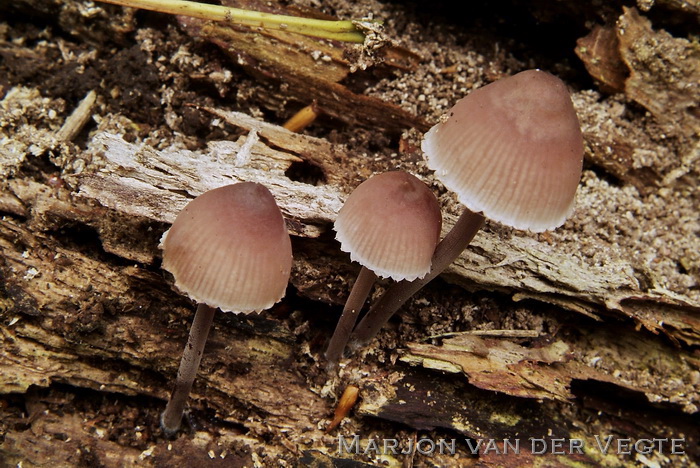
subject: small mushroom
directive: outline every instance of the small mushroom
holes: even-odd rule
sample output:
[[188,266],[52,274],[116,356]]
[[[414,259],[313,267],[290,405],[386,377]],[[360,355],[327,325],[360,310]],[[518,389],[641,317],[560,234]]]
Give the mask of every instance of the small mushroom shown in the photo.
[[378,275],[382,277],[409,281],[424,277],[430,270],[432,257],[440,235],[441,217],[439,204],[435,196],[425,184],[413,175],[398,170],[373,176],[358,186],[347,199],[335,222],[335,229],[343,251],[350,253],[351,259],[361,264],[362,268],[354,284],[325,355],[331,368],[335,366],[342,354],[358,315]]
[[437,246],[432,262],[431,272],[419,280],[399,282],[388,289],[358,325],[352,337],[353,348],[369,342],[392,315],[411,296],[440,273],[460,255],[481,227],[486,217],[512,227],[540,232],[562,225],[573,209],[575,194],[582,170],[583,144],[579,122],[565,84],[553,75],[539,70],[529,70],[495,82],[476,90],[458,102],[450,111],[446,120],[434,126],[425,136],[422,146],[430,167],[445,186],[457,194],[459,201],[467,207],[453,228]]
[[166,436],[172,436],[178,431],[187,399],[197,372],[216,307],[225,312],[242,313],[259,312],[270,307],[283,298],[288,282],[292,261],[291,243],[282,214],[268,189],[257,183],[246,182],[222,187],[207,192],[192,200],[179,214],[169,231],[164,234],[161,244],[163,251],[163,268],[174,276],[176,287],[199,304],[182,358],[171,397],[161,417],[161,426]]

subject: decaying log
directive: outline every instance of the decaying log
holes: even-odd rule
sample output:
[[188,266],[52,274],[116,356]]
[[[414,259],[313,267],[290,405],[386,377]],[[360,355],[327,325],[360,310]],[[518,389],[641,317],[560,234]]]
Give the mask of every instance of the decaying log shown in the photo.
[[[300,136],[270,124],[254,124],[248,116],[218,111],[218,115],[227,116],[228,122],[248,129],[261,128],[250,135],[260,135],[275,147],[286,151],[278,151],[259,142],[252,146],[249,157],[241,144],[228,142],[213,142],[207,154],[181,150],[157,151],[125,142],[115,135],[100,135],[93,139],[91,151],[103,166],[100,171],[80,177],[80,193],[120,212],[169,223],[189,199],[209,189],[242,180],[261,182],[269,186],[285,214],[291,221],[292,232],[314,238],[333,220],[342,203],[343,195],[339,187],[331,185],[314,186],[289,180],[284,172],[293,161],[305,157],[298,148],[300,139],[313,148],[325,147],[314,139]],[[532,298],[552,303],[596,318],[600,310],[630,317],[655,333],[662,332],[676,339],[692,344],[700,343],[700,319],[697,314],[698,304],[694,299],[659,288],[642,290],[638,280],[632,273],[634,266],[626,260],[629,256],[622,254],[616,264],[603,268],[585,264],[572,258],[569,245],[551,245],[528,237],[513,236],[505,243],[499,234],[486,230],[478,235],[471,246],[446,273],[453,280],[473,289],[485,288],[513,292],[516,299]],[[325,152],[317,150],[314,162],[323,168],[331,165],[334,152],[343,151],[326,146]],[[447,231],[454,224],[456,217],[447,213],[444,224]]]
[[[0,456],[10,465],[93,466],[291,466],[373,466],[377,463],[496,466],[627,463],[692,465],[700,456],[697,429],[700,327],[697,145],[688,129],[698,130],[685,99],[697,91],[656,78],[659,65],[690,77],[698,55],[680,58],[690,45],[652,25],[634,10],[625,10],[614,30],[629,74],[624,95],[604,96],[592,90],[572,92],[585,134],[587,163],[574,215],[560,230],[542,235],[522,233],[490,223],[442,278],[458,287],[437,281],[406,306],[372,346],[342,364],[337,376],[328,377],[320,357],[338,311],[352,281],[353,267],[333,239],[332,222],[354,184],[373,172],[399,167],[418,173],[440,196],[447,231],[462,209],[422,165],[417,132],[402,135],[402,147],[369,157],[325,139],[295,134],[247,115],[196,101],[179,108],[160,94],[170,124],[192,109],[246,134],[234,141],[210,141],[188,150],[174,134],[182,128],[127,130],[140,125],[104,106],[105,95],[117,96],[126,89],[96,89],[73,120],[65,99],[26,86],[0,90],[0,328]],[[158,423],[193,312],[192,304],[177,292],[159,266],[158,240],[183,205],[208,189],[243,180],[266,183],[279,202],[294,238],[295,262],[289,298],[264,315],[217,315],[190,404],[192,417],[176,441],[161,438]],[[223,48],[237,44],[244,69],[264,80],[258,105],[325,97],[324,110],[343,121],[383,135],[426,126],[426,122],[383,101],[362,95],[350,80],[415,66],[412,55],[393,48],[398,57],[383,72],[375,62],[367,75],[348,74],[352,62],[330,43],[320,51],[284,36],[235,31]],[[535,454],[526,444],[529,438],[582,440],[594,448],[596,436],[610,434],[634,438],[683,438],[685,453],[670,455],[667,442],[652,454],[623,455],[592,450],[566,458],[551,452]],[[457,439],[457,454],[357,454],[338,451],[338,436],[355,437],[364,448],[371,438],[398,438],[402,450],[423,437]],[[335,431],[326,433],[336,397],[348,383],[360,387],[360,402]],[[506,454],[473,446],[479,439],[522,439],[522,452]],[[178,71],[152,50],[163,89],[180,85]],[[493,314],[508,313],[509,322],[467,320],[460,316],[481,308]],[[50,5],[72,11],[68,23],[80,31],[81,9],[70,2],[55,0]],[[40,51],[8,43],[2,34],[2,53],[40,57]],[[444,336],[426,329],[441,313],[449,318]],[[675,52],[644,56],[642,47],[656,41]],[[79,54],[63,41],[58,56],[70,63]],[[659,136],[671,117],[681,123],[677,132]],[[644,117],[625,98],[651,110]],[[495,323],[513,328],[500,333],[488,328]],[[269,54],[282,44],[284,61]],[[175,141],[154,148],[164,134]],[[79,66],[89,68],[93,58],[86,54]],[[467,65],[455,62],[451,75]],[[687,8],[665,0],[668,8]],[[384,112],[394,117],[380,124]],[[314,177],[297,177],[307,169]],[[79,130],[89,116],[88,130]]]
[[[128,395],[150,395],[163,399],[167,394],[161,375],[173,374],[182,337],[170,341],[169,321],[190,314],[189,305],[177,297],[153,272],[133,266],[119,268],[57,244],[55,240],[41,233],[68,220],[94,226],[110,212],[119,218],[168,223],[187,200],[207,189],[237,180],[258,180],[272,187],[296,234],[314,238],[332,222],[343,198],[341,187],[330,185],[315,186],[292,181],[284,174],[289,165],[303,159],[306,146],[325,149],[314,153],[314,164],[329,168],[341,149],[238,114],[215,111],[219,116],[250,131],[245,141],[212,143],[209,154],[178,149],[159,151],[141,144],[128,143],[115,134],[97,133],[83,157],[92,164],[78,176],[81,197],[36,183],[10,181],[5,187],[5,199],[12,199],[39,232],[32,232],[11,221],[2,222],[5,290],[13,315],[3,333],[6,348],[15,350],[11,359],[2,362],[4,392],[24,392],[31,386],[45,386],[54,382]],[[334,439],[317,431],[318,423],[330,415],[326,400],[309,390],[296,373],[281,371],[279,364],[292,357],[294,336],[274,321],[262,326],[259,318],[245,318],[256,322],[255,330],[268,329],[271,335],[263,338],[258,331],[247,337],[240,322],[224,337],[214,330],[200,381],[193,397],[193,406],[214,409],[222,420],[236,421],[261,434],[284,429],[293,441],[303,433],[326,451]],[[662,291],[641,291],[627,264],[596,270],[571,260],[564,247],[513,235],[504,243],[494,230],[486,230],[447,275],[471,288],[488,288],[549,301],[596,318],[609,305],[611,313],[636,297],[646,296],[651,327],[666,303],[672,303],[685,323],[667,331],[683,331],[691,343],[698,329],[687,305],[693,300]],[[418,429],[443,428],[455,430],[469,437],[499,436],[510,433],[485,424],[481,410],[465,415],[463,406],[438,414],[430,404],[420,411],[434,421],[429,424],[405,415],[402,401],[425,401],[420,393],[427,390],[417,377],[398,377],[399,386],[366,381],[359,413],[407,423]],[[608,372],[595,372],[584,366],[558,368],[555,361],[541,368],[557,385],[559,398],[569,398],[571,381],[595,379],[646,393],[650,398],[680,404],[692,412],[696,401],[691,394],[685,399],[674,386],[662,388],[663,379],[650,381],[649,388],[638,388],[611,374],[625,364],[612,364]],[[426,363],[447,362],[444,349],[410,345],[405,361]],[[697,361],[672,351],[670,359],[691,364],[684,371],[671,366],[671,374],[697,375]],[[540,422],[541,426],[527,428],[534,435],[554,426],[556,410],[527,420]],[[463,387],[446,387],[443,397],[462,405]],[[587,350],[610,349],[606,338],[584,345]],[[524,366],[532,385],[542,388],[537,382],[537,366]],[[139,250],[153,252],[160,234],[152,232],[149,246]],[[111,252],[127,252],[123,242],[113,238]],[[97,228],[106,247],[109,230]],[[250,419],[248,407],[266,419]],[[302,260],[313,271],[313,260],[303,255]],[[305,197],[313,200],[311,207],[298,202]],[[132,253],[124,258],[154,259]],[[454,418],[458,412],[465,424],[456,424]],[[166,303],[171,310],[158,319]],[[466,368],[439,368],[469,373]],[[528,387],[516,383],[519,395]],[[214,353],[218,349],[227,349],[224,355]],[[446,215],[448,228],[454,217]],[[498,418],[507,418],[501,407]],[[237,158],[247,164],[236,166]],[[544,397],[540,391],[529,396]],[[329,178],[343,177],[329,172]]]

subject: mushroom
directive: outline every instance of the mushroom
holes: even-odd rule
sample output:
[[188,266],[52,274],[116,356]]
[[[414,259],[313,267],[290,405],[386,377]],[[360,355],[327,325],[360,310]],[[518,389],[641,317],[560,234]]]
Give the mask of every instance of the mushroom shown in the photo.
[[331,368],[335,365],[342,354],[358,315],[378,275],[382,277],[410,281],[423,277],[430,271],[431,259],[440,236],[441,216],[439,204],[435,196],[424,183],[414,176],[403,171],[394,171],[373,176],[358,186],[348,198],[339,213],[334,226],[343,251],[350,253],[351,259],[361,264],[362,268],[354,284],[325,355]]
[[351,339],[354,348],[367,344],[400,306],[418,290],[438,275],[457,258],[481,227],[486,217],[512,227],[540,232],[560,226],[573,210],[575,194],[582,170],[583,144],[579,122],[565,84],[555,76],[540,70],[528,70],[495,82],[476,90],[461,100],[450,110],[448,118],[428,131],[422,145],[429,166],[444,185],[457,194],[459,200],[466,208],[452,229],[436,248],[430,273],[419,280],[397,282],[377,301],[356,328]]
[[161,426],[166,436],[173,436],[179,429],[185,405],[200,363],[203,351],[216,307],[225,312],[242,313],[259,312],[272,306],[284,296],[290,274],[292,261],[291,243],[283,217],[273,197],[267,188],[257,183],[245,182],[213,189],[192,200],[179,214],[169,231],[164,234],[161,244],[163,251],[163,268],[174,276],[176,287],[199,304],[182,358],[173,391],[161,419]]

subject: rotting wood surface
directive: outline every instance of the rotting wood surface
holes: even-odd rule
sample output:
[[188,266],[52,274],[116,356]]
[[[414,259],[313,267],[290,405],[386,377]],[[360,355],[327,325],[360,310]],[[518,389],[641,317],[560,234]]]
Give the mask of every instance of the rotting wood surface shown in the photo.
[[[649,175],[671,205],[681,197],[694,197],[696,136],[684,126],[668,142],[641,136],[650,117],[623,118],[616,111],[625,101],[607,102],[588,89],[573,95],[583,125],[589,162],[621,178],[623,188],[601,184],[592,172],[584,176],[575,219],[551,235],[532,236],[490,224],[443,278],[528,315],[544,308],[557,314],[552,320],[565,331],[483,338],[468,334],[425,339],[429,333],[419,329],[392,351],[397,330],[417,324],[424,310],[439,311],[461,304],[475,308],[468,295],[440,283],[407,306],[385,335],[361,356],[348,361],[337,379],[326,379],[320,355],[333,321],[309,310],[343,302],[354,270],[332,239],[331,223],[356,177],[356,151],[339,141],[294,134],[244,113],[209,105],[201,111],[243,132],[239,139],[209,141],[206,150],[124,139],[130,123],[104,112],[99,102],[85,111],[100,120],[82,148],[65,137],[70,111],[60,99],[43,97],[36,89],[17,87],[3,91],[0,202],[1,290],[0,409],[7,414],[0,453],[10,462],[24,466],[98,464],[109,466],[179,466],[185,463],[276,466],[281,462],[329,466],[339,456],[337,434],[401,438],[402,444],[420,437],[497,438],[527,437],[580,439],[593,446],[595,435],[611,433],[634,438],[685,438],[687,455],[651,454],[658,463],[693,463],[697,458],[700,363],[695,349],[700,342],[698,287],[683,290],[638,254],[646,245],[605,241],[599,230],[587,240],[589,247],[610,254],[604,265],[574,252],[585,233],[582,223],[606,213],[584,214],[589,202],[633,210],[644,195],[630,189],[646,182],[639,174]],[[157,269],[159,237],[186,201],[212,187],[247,179],[268,185],[281,206],[294,239],[296,257],[292,281],[300,303],[281,303],[267,315],[247,316],[217,315],[191,401],[194,429],[171,443],[158,436],[157,418],[167,396],[192,314],[192,305],[171,288],[168,278]],[[590,452],[569,459],[525,450],[516,456],[482,451],[478,461],[487,466],[632,463],[630,457]],[[334,434],[323,431],[333,412],[333,401],[347,383],[359,385],[361,398],[353,416]],[[658,99],[667,89],[650,86],[629,95],[655,114],[686,96]],[[651,36],[658,35],[635,10],[620,11],[620,27]],[[296,164],[310,164],[324,175],[315,185],[290,179],[288,172]],[[454,464],[454,456],[427,456],[388,457],[388,462]],[[442,193],[446,229],[453,223],[460,207],[450,195]],[[686,276],[698,275],[697,256],[669,252],[685,262]],[[90,391],[112,402],[88,408],[76,404]],[[634,68],[641,51],[628,47],[625,65]],[[40,158],[48,159],[57,176],[44,178]],[[669,158],[664,161],[639,159],[655,149]],[[610,150],[623,157],[612,166],[603,162]],[[418,164],[415,170],[435,188],[439,185]],[[3,53],[17,53],[17,44],[3,43]],[[678,239],[678,249],[698,239]],[[663,57],[680,69],[689,65]],[[371,455],[353,459],[377,463]],[[471,459],[461,444],[462,461]],[[649,229],[658,226],[644,217]],[[20,417],[12,408],[23,406]]]

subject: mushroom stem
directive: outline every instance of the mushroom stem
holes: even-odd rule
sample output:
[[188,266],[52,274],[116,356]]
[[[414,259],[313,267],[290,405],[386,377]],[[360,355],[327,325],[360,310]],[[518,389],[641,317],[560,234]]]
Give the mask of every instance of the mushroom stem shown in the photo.
[[161,416],[161,427],[166,437],[171,437],[179,430],[185,406],[201,361],[203,352],[216,309],[200,302],[197,308],[187,343],[184,350],[173,391],[165,409]]
[[454,226],[437,246],[432,259],[431,270],[425,277],[410,281],[401,281],[392,285],[371,308],[357,326],[350,338],[350,345],[352,349],[357,349],[369,343],[391,317],[409,298],[443,271],[455,260],[468,245],[484,223],[485,219],[481,213],[475,213],[466,208]]
[[373,271],[363,266],[353,286],[335,330],[325,354],[328,364],[329,369],[333,369],[341,357],[355,325],[359,312],[362,308],[377,277]]

